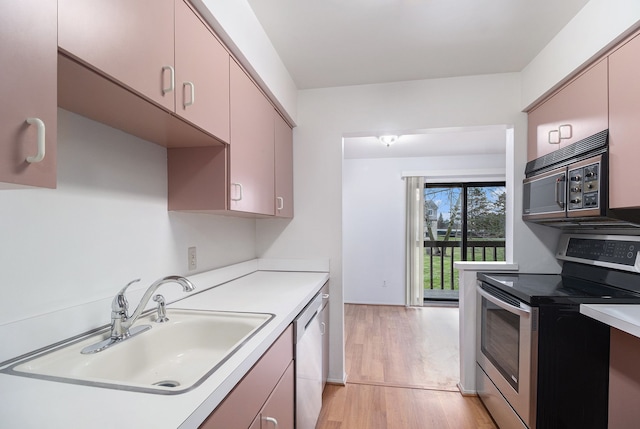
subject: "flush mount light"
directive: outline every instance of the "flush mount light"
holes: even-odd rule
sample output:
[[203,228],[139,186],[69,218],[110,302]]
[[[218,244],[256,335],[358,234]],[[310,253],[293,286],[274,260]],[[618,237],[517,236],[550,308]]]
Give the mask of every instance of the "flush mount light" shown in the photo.
[[384,144],[388,147],[392,144],[396,142],[397,142],[399,137],[396,135],[382,135],[378,137],[379,141]]

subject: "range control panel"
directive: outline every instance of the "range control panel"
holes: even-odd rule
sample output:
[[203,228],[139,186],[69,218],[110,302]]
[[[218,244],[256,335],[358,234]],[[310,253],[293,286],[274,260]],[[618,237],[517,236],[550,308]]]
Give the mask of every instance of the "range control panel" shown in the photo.
[[561,236],[559,249],[557,255],[558,259],[597,265],[627,271],[640,272],[640,236],[619,236],[597,235],[578,235],[569,234]]
[[575,168],[570,167],[569,174],[568,191],[569,199],[568,210],[595,209],[599,209],[600,167],[600,162],[596,162],[591,164],[586,165]]

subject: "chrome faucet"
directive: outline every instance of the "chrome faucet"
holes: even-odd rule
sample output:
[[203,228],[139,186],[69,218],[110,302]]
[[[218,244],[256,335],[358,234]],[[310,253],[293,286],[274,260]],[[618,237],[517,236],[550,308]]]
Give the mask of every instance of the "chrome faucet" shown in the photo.
[[132,326],[144,310],[152,296],[161,285],[174,282],[180,284],[185,292],[190,292],[195,289],[194,285],[187,279],[181,276],[168,276],[154,282],[146,291],[138,305],[131,316],[128,315],[129,305],[125,295],[127,288],[141,279],[136,279],[130,282],[117,293],[112,302],[111,317],[111,334],[109,338],[96,344],[89,346],[82,350],[82,354],[89,354],[101,351],[115,344],[152,328],[148,325],[137,326],[132,328]]

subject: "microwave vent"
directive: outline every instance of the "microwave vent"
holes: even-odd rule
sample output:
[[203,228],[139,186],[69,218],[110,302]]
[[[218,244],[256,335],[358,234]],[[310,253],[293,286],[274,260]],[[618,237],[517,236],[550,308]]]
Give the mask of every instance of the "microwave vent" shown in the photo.
[[530,161],[526,164],[525,172],[526,178],[535,174],[543,172],[548,169],[559,167],[593,155],[597,152],[602,152],[606,151],[608,144],[608,130],[604,130],[598,133],[572,144],[554,151],[534,160]]

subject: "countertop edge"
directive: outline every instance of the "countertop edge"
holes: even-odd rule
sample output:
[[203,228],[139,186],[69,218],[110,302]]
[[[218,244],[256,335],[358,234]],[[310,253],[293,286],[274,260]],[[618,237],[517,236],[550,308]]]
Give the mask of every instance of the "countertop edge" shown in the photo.
[[596,320],[634,336],[640,338],[640,305],[604,304],[580,304],[580,313],[586,316]]

